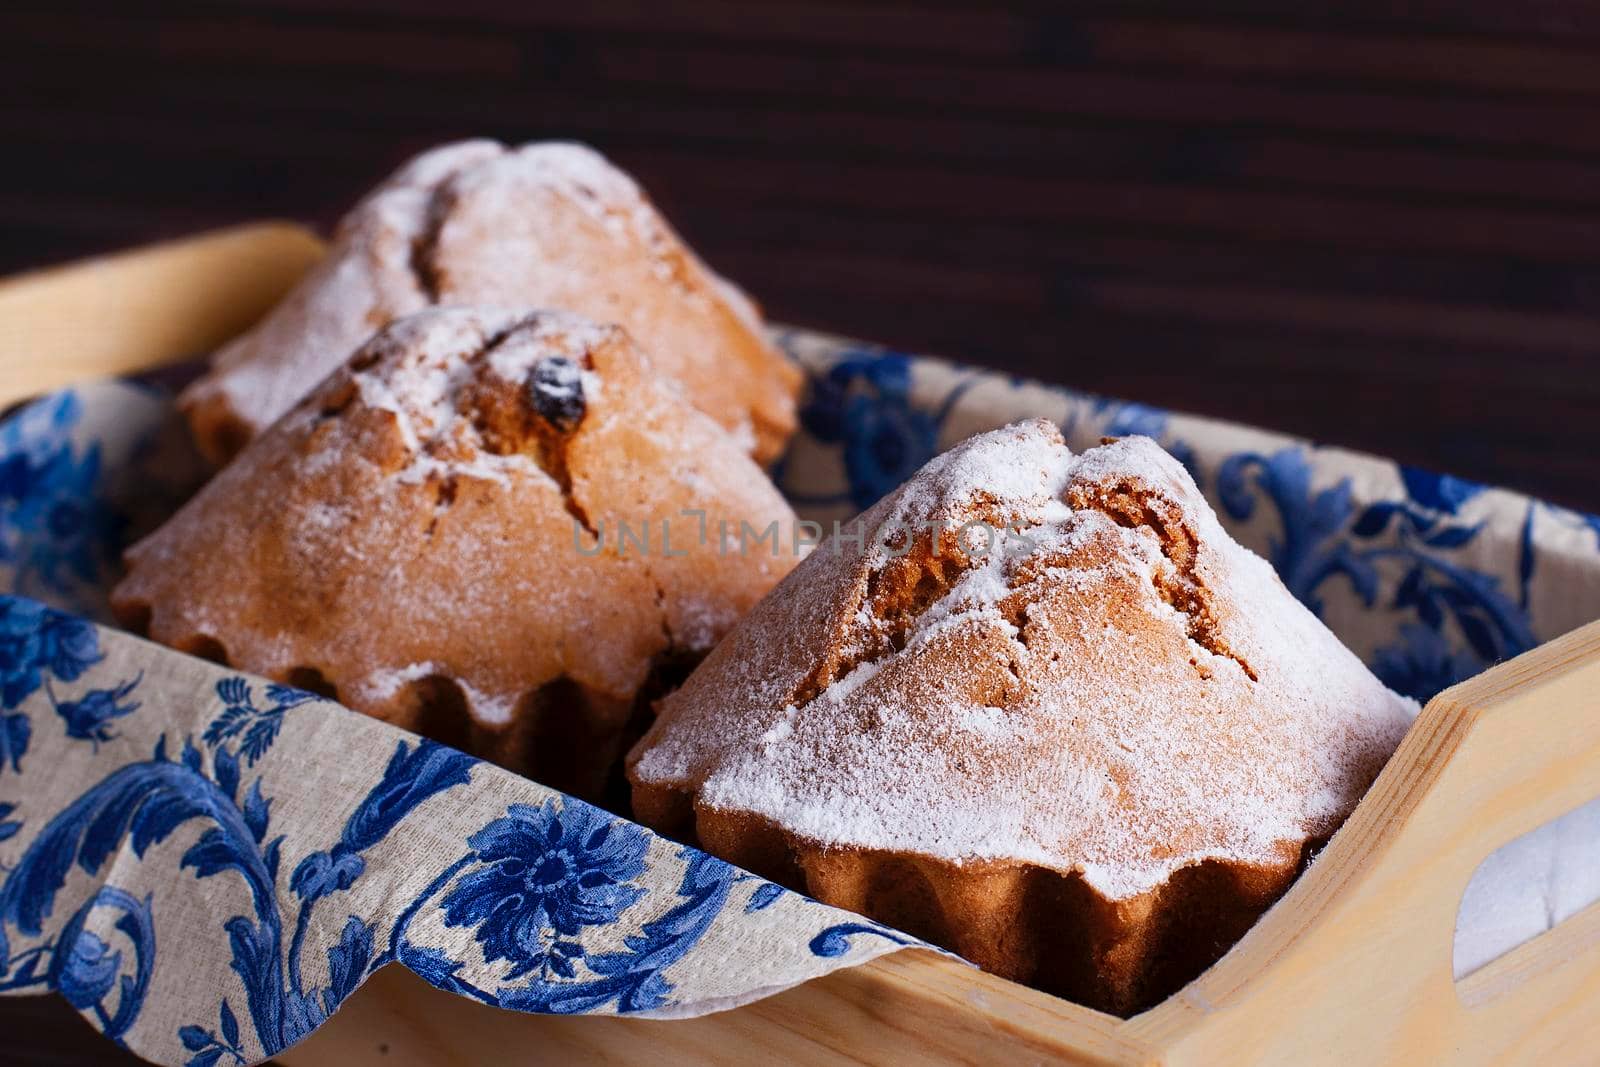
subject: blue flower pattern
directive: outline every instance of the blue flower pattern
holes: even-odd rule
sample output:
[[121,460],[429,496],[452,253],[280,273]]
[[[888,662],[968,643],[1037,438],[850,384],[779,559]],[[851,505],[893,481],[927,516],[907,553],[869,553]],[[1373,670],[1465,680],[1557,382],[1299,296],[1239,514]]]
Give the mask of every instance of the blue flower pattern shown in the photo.
[[70,389],[29,405],[0,425],[0,566],[11,570],[14,590],[68,596],[79,586],[101,583],[113,570],[123,531],[117,510],[104,499],[101,482],[101,453],[96,443],[79,449],[72,434],[82,415],[82,404]]
[[911,359],[902,355],[865,352],[843,357],[824,374],[812,379],[811,395],[799,414],[804,428],[817,440],[841,444],[848,476],[848,499],[862,510],[899,485],[937,453],[940,416],[914,407],[911,391]]
[[208,727],[203,736],[205,743],[214,748],[230,739],[239,738],[239,753],[251,767],[270,747],[282,725],[284,713],[312,699],[313,695],[302,690],[274,683],[266,687],[267,706],[259,708],[253,703],[249,685],[244,679],[235,677],[219,683],[217,692],[224,705],[224,710]]
[[23,700],[37,691],[50,675],[62,682],[73,682],[100,659],[97,635],[92,625],[32,601],[7,597],[0,605],[0,704],[8,709],[17,707]]
[[53,683],[73,683],[102,659],[97,630],[93,624],[24,598],[0,597],[0,769],[21,773],[21,763],[33,736],[33,722],[25,711],[17,710],[25,700],[43,688],[70,738],[89,742],[95,746],[114,737],[110,722],[135,712],[140,704],[128,700],[143,675],[105,688],[90,689],[75,699],[60,700]]
[[[1396,642],[1376,648],[1371,667],[1393,689],[1423,701],[1491,664],[1530,649],[1537,643],[1527,618],[1526,600],[1520,607],[1501,590],[1498,578],[1452,562],[1448,553],[1471,545],[1483,528],[1455,521],[1462,507],[1483,489],[1475,483],[1401,467],[1406,498],[1373,502],[1357,513],[1349,479],[1313,492],[1312,475],[1304,448],[1287,448],[1266,456],[1247,452],[1229,457],[1218,471],[1218,492],[1225,512],[1237,520],[1250,519],[1259,493],[1274,504],[1283,533],[1271,542],[1270,559],[1291,592],[1320,616],[1324,606],[1319,592],[1334,576],[1345,578],[1366,607],[1376,607],[1383,565],[1396,564],[1401,574],[1388,607],[1394,612],[1415,614],[1416,622],[1400,622]],[[1460,634],[1466,648],[1452,647],[1446,634],[1447,622]]]
[[97,747],[99,743],[113,740],[115,735],[110,724],[114,720],[131,714],[140,708],[140,702],[128,699],[142,680],[142,674],[113,688],[92,690],[79,699],[70,701],[54,701],[56,712],[64,722],[67,737],[89,741]]
[[553,799],[542,806],[512,805],[507,816],[490,824],[468,840],[479,865],[459,881],[443,901],[447,926],[473,926],[487,961],[510,960],[509,980],[535,972],[544,979],[552,972],[569,979],[575,977],[574,963],[586,950],[576,939],[584,927],[612,923],[646,892],[631,882],[644,872],[647,839],[643,831],[618,824],[614,818],[594,808],[570,802],[560,811]]
[[[367,857],[429,800],[471,783],[478,761],[433,741],[398,740],[379,779],[358,801],[333,842],[305,853],[287,877],[287,898],[277,892],[287,837],[273,831],[273,799],[262,787],[288,717],[317,699],[298,690],[229,674],[214,684],[215,711],[196,741],[160,732],[153,748],[112,769],[65,808],[50,814],[0,883],[0,992],[53,988],[119,1043],[139,1017],[156,963],[156,901],[105,883],[56,930],[49,919],[74,873],[101,877],[124,850],[149,861],[184,825],[200,827],[175,864],[197,881],[225,877],[244,890],[249,907],[219,925],[242,996],[220,996],[213,1019],[184,1023],[172,1037],[186,1064],[247,1063],[272,1055],[311,1033],[376,969],[396,961],[437,985],[503,1008],[538,1012],[647,1011],[670,1003],[675,988],[665,973],[695,947],[727,903],[732,886],[748,880],[761,909],[790,894],[691,849],[678,851],[685,868],[677,893],[651,909],[645,879],[652,836],[644,829],[574,799],[552,795],[540,804],[515,803],[466,839],[466,850],[403,909],[383,939],[379,920],[346,912],[336,942],[317,949],[314,932],[369,870]],[[62,714],[68,740],[111,741],[110,723],[137,708],[142,676],[59,702],[45,693],[53,679],[90,681],[106,656],[96,627],[22,598],[0,597],[18,698],[48,699]],[[485,987],[462,976],[468,960],[411,940],[414,921],[436,913],[445,928],[467,928],[482,963],[502,966],[497,982]],[[0,804],[0,843],[24,832],[16,804]],[[596,938],[597,931],[638,924],[636,933]],[[309,962],[319,951],[326,967]]]

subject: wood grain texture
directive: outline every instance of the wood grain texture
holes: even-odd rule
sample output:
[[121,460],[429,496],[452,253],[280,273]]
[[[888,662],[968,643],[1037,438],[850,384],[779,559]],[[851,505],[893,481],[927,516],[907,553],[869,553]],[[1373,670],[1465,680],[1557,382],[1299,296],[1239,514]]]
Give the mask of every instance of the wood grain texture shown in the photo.
[[[666,1021],[519,1016],[438,992],[403,969],[391,967],[370,979],[340,1010],[340,1026],[328,1026],[279,1058],[286,1067],[332,1064],[437,1067],[495,1062],[517,1067],[579,1063],[649,1063],[670,1067],[763,1061],[799,1065],[1022,1062],[1104,1065],[1142,1061],[1147,1051],[1117,1033],[1116,1020],[994,978],[954,961],[916,950],[842,971],[739,1009],[691,1020]],[[1058,1035],[1067,1027],[1080,1035],[1082,1050],[1065,1049]]]
[[1581,1062],[1600,1035],[1600,1017],[1582,1007],[1600,992],[1600,953],[1593,951],[1596,907],[1454,983],[1451,948],[1460,896],[1477,865],[1497,847],[1593,798],[1600,779],[1600,722],[1592,696],[1600,682],[1600,623],[1595,623],[1454,687],[1432,701],[1355,813],[1310,870],[1229,955],[1179,995],[1128,1024],[1129,1033],[1164,1050],[1167,1063],[1406,1063]]
[[139,7],[93,0],[17,0],[0,11],[0,127],[10,165],[0,170],[0,271],[275,215],[325,225],[403,157],[433,142],[468,135],[586,138],[636,173],[703,254],[756,292],[775,317],[1134,399],[1249,421],[1521,489],[1600,512],[1600,418],[1594,418],[1600,330],[1600,13],[1578,0],[1539,0],[1511,11],[1482,0],[1277,4],[1264,0],[1085,2],[694,0],[673,4],[391,0],[198,0]]
[[276,304],[323,253],[323,244],[304,227],[264,222],[95,258],[86,262],[0,280],[0,407],[75,381],[149,370],[206,352],[248,328]]

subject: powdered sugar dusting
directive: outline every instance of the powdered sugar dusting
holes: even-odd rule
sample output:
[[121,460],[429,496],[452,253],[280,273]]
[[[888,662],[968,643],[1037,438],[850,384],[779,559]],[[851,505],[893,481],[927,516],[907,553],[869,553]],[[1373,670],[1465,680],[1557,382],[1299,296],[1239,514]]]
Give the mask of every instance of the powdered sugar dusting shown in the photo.
[[[481,450],[460,393],[486,371],[516,389],[522,389],[535,364],[551,356],[578,362],[613,331],[572,314],[552,310],[521,316],[508,311],[487,309],[437,309],[416,314],[396,325],[382,341],[385,346],[405,348],[404,356],[379,368],[358,371],[351,376],[364,405],[391,413],[411,461],[397,476],[402,482],[418,482],[441,476],[469,477],[504,483],[511,468],[525,476],[545,477],[536,463],[520,451],[501,454]],[[579,378],[598,389],[599,379],[591,371]],[[465,357],[480,350],[487,353],[482,363]]]
[[578,206],[615,237],[628,240],[647,250],[656,277],[679,288],[680,294],[692,300],[705,301],[705,295],[698,286],[688,285],[675,266],[678,244],[630,176],[610,164],[602,155],[585,145],[573,142],[542,142],[509,152],[493,165],[463,172],[457,179],[457,194],[464,197],[494,195],[494,188],[505,185],[505,173],[514,171],[518,180],[513,188],[542,187]]
[[373,671],[353,685],[352,692],[362,701],[375,703],[390,700],[407,686],[431,677],[443,677],[460,687],[470,706],[475,719],[488,726],[504,725],[512,720],[516,704],[516,699],[486,692],[453,675],[443,666],[430,661],[411,664],[403,668]]
[[413,239],[427,228],[432,188],[449,176],[498,156],[505,150],[493,141],[473,140],[440,147],[417,156],[369,194],[341,222],[335,248],[259,326],[225,346],[214,356],[212,373],[192,384],[181,399],[189,409],[223,402],[236,417],[258,431],[285,413],[379,325],[427,306],[429,299],[412,270]]
[[359,695],[368,700],[377,701],[387,700],[396,695],[406,686],[426,678],[442,673],[446,669],[431,661],[426,661],[395,669],[386,669],[374,671],[355,683],[354,688]]
[[[1050,424],[1038,420],[978,436],[939,458],[865,516],[872,547],[850,560],[824,545],[733,632],[683,689],[664,702],[659,723],[635,751],[634,780],[693,789],[708,808],[763,815],[798,837],[825,846],[909,852],[953,862],[1012,861],[1078,873],[1109,899],[1127,899],[1208,858],[1279,865],[1306,839],[1329,832],[1345,816],[1409,724],[1416,705],[1387,690],[1285,589],[1268,564],[1228,538],[1184,469],[1146,438],[1128,438],[1074,458]],[[907,622],[879,617],[868,598],[869,580],[893,559],[885,533],[927,520],[958,524],[979,517],[1011,526],[1024,541],[967,560]],[[1198,545],[1192,561],[1158,528],[1105,504],[1068,505],[1119,488],[1150,495],[1155,511],[1174,507]],[[807,700],[804,679],[830,646],[857,660]],[[814,620],[804,637],[784,636],[779,627],[798,619]]]
[[770,455],[792,427],[799,374],[763,336],[755,306],[686,249],[635,182],[590,147],[568,142],[535,143],[514,148],[479,139],[436,149],[412,160],[363,200],[342,222],[331,252],[265,321],[216,355],[212,372],[186,390],[183,401],[207,450],[220,455],[231,438],[259,431],[284,414],[374,330],[431,305],[567,308],[597,321],[621,325],[651,354],[662,374],[688,382],[687,400]]

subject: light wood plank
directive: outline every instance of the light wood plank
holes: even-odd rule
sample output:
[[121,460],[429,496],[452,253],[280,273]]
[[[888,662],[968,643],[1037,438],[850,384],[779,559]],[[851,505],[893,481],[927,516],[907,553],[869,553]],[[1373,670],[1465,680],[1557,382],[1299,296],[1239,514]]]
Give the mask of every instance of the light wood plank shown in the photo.
[[271,308],[322,254],[323,245],[309,230],[289,223],[257,223],[21,275],[0,282],[0,405],[81,380],[144,370],[204,354],[247,328]]
[[1464,886],[1483,859],[1501,845],[1594,797],[1600,785],[1600,633],[1597,622],[1443,693],[1430,704],[1372,790],[1314,867],[1228,956],[1179,995],[1129,1023],[1127,1031],[1162,1049],[1168,1063],[1436,1063],[1526,1062],[1533,1048],[1568,1049],[1600,1041],[1600,1013],[1573,1007],[1600,994],[1600,953],[1585,948],[1592,937],[1588,921],[1565,923],[1471,977],[1459,992],[1452,975],[1453,930]]
[[502,1011],[436,990],[400,967],[390,967],[371,978],[319,1032],[277,1059],[287,1067],[332,1063],[394,1067],[495,1062],[512,1067],[577,1063],[649,1063],[657,1066],[766,1062],[802,1065],[935,1063],[986,1065],[996,1062],[1043,1062],[1100,1065],[1147,1062],[1153,1054],[1121,1036],[1119,1020],[1010,983],[933,954],[914,949],[836,973],[738,1009],[687,1020],[661,1021],[595,1017],[534,1016]]

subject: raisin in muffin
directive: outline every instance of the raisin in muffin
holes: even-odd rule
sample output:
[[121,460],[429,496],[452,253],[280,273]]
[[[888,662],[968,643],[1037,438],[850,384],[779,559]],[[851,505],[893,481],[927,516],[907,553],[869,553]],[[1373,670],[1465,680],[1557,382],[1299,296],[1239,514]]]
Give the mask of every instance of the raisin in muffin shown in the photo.
[[589,147],[568,143],[536,143],[513,149],[491,141],[470,141],[441,147],[415,158],[377,188],[342,221],[329,255],[263,322],[216,354],[211,370],[180,398],[202,452],[219,464],[287,410],[379,326],[435,304],[565,309],[625,328],[649,354],[658,370],[679,380],[692,404],[726,426],[762,463],[776,457],[793,428],[800,374],[763,336],[759,314],[745,296],[711,271],[685,246],[632,180]]
[[351,707],[464,747],[568,791],[595,798],[624,749],[641,695],[651,696],[652,680],[703,655],[793,564],[792,547],[768,541],[761,552],[728,553],[706,529],[790,523],[788,506],[734,437],[661,382],[624,332],[559,311],[522,315],[465,308],[422,312],[388,326],[221,472],[167,524],[127,552],[128,574],[113,593],[113,606],[126,624],[176,648],[329,694]]
[[735,863],[952,948],[985,968],[1099,1008],[1126,1014],[1155,1002],[1209,966],[1292,882],[1309,847],[1326,840],[1347,816],[1406,731],[1416,706],[1388,690],[1282,585],[1269,565],[1228,538],[1185,470],[1147,438],[1126,438],[1074,457],[1051,424],[1040,420],[977,436],[943,455],[863,516],[863,550],[835,538],[802,562],[659,707],[659,717],[628,758],[636,814],[650,826],[690,838]]

